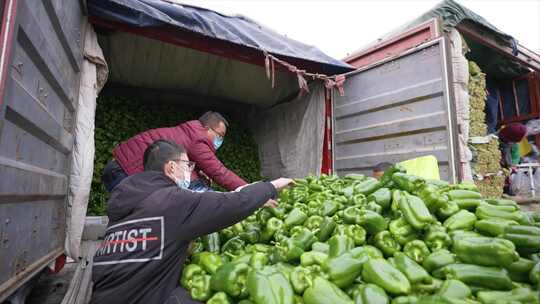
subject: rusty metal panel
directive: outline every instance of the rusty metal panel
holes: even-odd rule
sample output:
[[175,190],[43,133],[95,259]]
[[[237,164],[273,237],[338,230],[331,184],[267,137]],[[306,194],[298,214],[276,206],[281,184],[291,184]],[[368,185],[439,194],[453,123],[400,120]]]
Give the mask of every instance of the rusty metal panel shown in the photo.
[[377,163],[385,161],[394,163],[423,155],[435,155],[438,159],[442,179],[455,181],[456,177],[451,109],[449,98],[444,39],[439,39],[427,43],[404,54],[373,66],[360,70],[347,79],[345,86],[345,97],[335,97],[334,108],[334,166],[338,174],[345,174],[354,172],[368,174]]
[[18,0],[14,34],[10,42],[10,54],[3,99],[0,105],[0,302],[22,284],[62,253],[65,236],[65,216],[70,154],[74,140],[72,134],[79,84],[82,59],[81,40],[82,12],[79,1],[44,1]]

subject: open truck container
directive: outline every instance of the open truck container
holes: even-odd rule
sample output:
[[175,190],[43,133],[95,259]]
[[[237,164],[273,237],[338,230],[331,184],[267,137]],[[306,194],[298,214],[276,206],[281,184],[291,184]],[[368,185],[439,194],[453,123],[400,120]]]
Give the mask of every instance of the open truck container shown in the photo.
[[[359,69],[351,73],[351,66],[327,57],[314,48],[283,37],[246,18],[226,16],[207,10],[160,1],[140,0],[39,1],[21,0],[1,1],[2,15],[0,81],[0,302],[65,252],[76,260],[81,256],[80,243],[92,170],[93,154],[92,137],[96,95],[108,79],[105,91],[115,94],[131,94],[152,102],[171,102],[178,106],[187,104],[230,111],[253,130],[259,149],[263,176],[274,177],[279,175],[298,176],[318,172],[344,174],[354,172],[366,173],[377,163],[383,161],[395,162],[422,155],[433,154],[438,158],[443,179],[456,182],[463,178],[458,109],[456,105],[456,74],[465,77],[453,55],[460,44],[457,31],[524,68],[539,73],[540,62],[535,54],[516,44],[510,36],[501,33],[480,17],[451,1],[444,2],[439,7],[345,60]],[[346,74],[345,96],[324,89],[319,81],[310,81],[310,93],[298,98],[298,84],[305,78],[292,66],[271,72],[275,60],[269,60],[270,76],[274,75],[275,89],[265,75],[265,52],[307,71],[329,75]],[[82,280],[72,291],[71,298],[81,302],[88,296],[89,282]],[[540,111],[540,106],[531,105],[531,111]],[[337,84],[334,78],[327,85]],[[446,5],[455,9],[440,9]]]

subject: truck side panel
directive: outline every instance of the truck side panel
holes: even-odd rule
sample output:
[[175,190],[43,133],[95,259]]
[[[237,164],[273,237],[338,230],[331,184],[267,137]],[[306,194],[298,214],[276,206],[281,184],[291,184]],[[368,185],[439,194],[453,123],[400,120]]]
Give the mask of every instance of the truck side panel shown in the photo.
[[5,91],[0,102],[0,302],[22,284],[63,252],[65,233],[65,215],[70,156],[73,140],[72,133],[78,95],[80,67],[82,61],[81,40],[82,12],[79,1],[46,0],[42,1],[18,0],[13,35],[10,41],[10,51],[5,77]]
[[335,168],[338,174],[345,174],[354,172],[368,174],[377,163],[385,161],[394,163],[423,155],[435,155],[438,160],[442,179],[453,181],[455,177],[454,154],[452,147],[451,122],[448,98],[447,77],[443,40],[439,39],[392,59],[358,71],[346,81],[345,88],[346,96],[336,98],[334,105],[334,137],[335,143],[334,158]]

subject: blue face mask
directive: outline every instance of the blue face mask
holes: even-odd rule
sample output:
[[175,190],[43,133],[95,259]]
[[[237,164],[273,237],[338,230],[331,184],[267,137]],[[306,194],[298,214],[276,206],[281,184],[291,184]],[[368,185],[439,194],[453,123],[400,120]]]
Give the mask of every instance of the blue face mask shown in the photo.
[[182,179],[176,179],[175,182],[178,187],[182,189],[188,189],[190,185],[190,182],[191,172],[184,172],[184,178]]
[[219,136],[215,136],[217,137],[214,137],[213,143],[215,150],[218,150],[222,144],[223,142],[223,138]]

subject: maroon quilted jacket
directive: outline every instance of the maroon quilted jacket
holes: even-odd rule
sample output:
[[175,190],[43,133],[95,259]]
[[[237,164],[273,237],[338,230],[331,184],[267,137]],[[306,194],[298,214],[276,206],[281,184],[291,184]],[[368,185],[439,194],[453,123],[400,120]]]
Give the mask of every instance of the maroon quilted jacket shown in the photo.
[[[246,182],[224,166],[215,155],[215,150],[212,143],[208,138],[204,126],[197,120],[192,120],[181,124],[175,127],[154,129],[143,132],[127,140],[120,144],[114,149],[113,154],[115,159],[128,175],[132,175],[143,171],[143,155],[146,148],[153,142],[159,139],[166,139],[181,145],[186,149],[189,159],[195,162],[198,168],[214,181],[229,190],[233,190],[240,186],[245,185]],[[195,180],[199,179],[195,169],[190,179]]]

